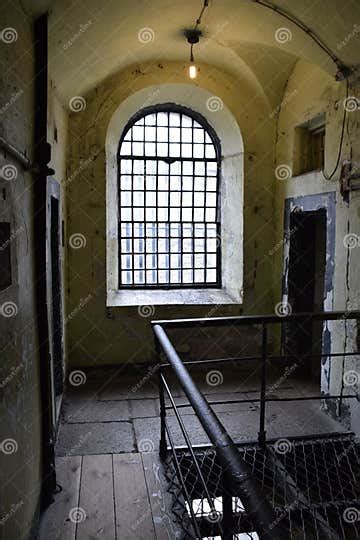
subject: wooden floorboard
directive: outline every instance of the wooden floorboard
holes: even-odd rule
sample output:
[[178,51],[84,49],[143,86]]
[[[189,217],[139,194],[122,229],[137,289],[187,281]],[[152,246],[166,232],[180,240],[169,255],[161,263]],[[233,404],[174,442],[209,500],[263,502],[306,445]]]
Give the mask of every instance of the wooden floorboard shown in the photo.
[[152,517],[151,507],[145,477],[141,455],[133,453],[127,454],[113,455],[114,469],[114,480],[117,540],[151,540],[156,538]]
[[75,540],[76,536],[76,522],[73,518],[74,514],[74,509],[78,507],[80,483],[82,456],[71,456],[66,457],[57,458],[56,465],[57,483],[61,486],[62,490],[54,496],[54,501],[46,511],[42,519],[38,537],[38,540]]
[[181,531],[178,525],[174,522],[171,510],[172,503],[170,494],[167,489],[167,481],[164,475],[164,470],[158,452],[152,452],[141,454],[149,496],[155,531],[157,540],[173,540],[181,538]]
[[76,540],[93,540],[101,538],[108,540],[115,540],[116,536],[115,531],[114,500],[112,455],[88,455],[83,457],[80,492],[79,507],[86,515],[87,518],[77,524],[77,529]]

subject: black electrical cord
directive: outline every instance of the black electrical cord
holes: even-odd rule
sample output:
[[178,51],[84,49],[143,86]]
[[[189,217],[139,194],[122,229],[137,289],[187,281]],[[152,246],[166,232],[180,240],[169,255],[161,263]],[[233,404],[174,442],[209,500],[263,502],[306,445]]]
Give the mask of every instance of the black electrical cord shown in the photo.
[[209,0],[204,0],[204,3],[199,16],[196,20],[196,22],[194,26],[194,30],[197,30],[198,28],[201,23],[202,18],[204,13],[206,9],[209,5]]
[[347,115],[346,99],[347,100],[349,96],[349,82],[347,79],[346,86],[346,97],[343,103],[344,110],[343,117],[341,134],[338,154],[336,164],[331,174],[327,175],[325,171],[321,171],[324,177],[328,181],[332,179],[338,169],[342,153],[343,142],[344,140],[345,127]]
[[319,36],[318,36],[308,27],[300,20],[295,16],[291,14],[279,7],[266,0],[250,0],[250,1],[273,11],[294,24],[309,36],[331,59],[336,65],[338,69],[344,78],[348,77],[352,71],[349,67],[342,62],[335,54],[322,40]]

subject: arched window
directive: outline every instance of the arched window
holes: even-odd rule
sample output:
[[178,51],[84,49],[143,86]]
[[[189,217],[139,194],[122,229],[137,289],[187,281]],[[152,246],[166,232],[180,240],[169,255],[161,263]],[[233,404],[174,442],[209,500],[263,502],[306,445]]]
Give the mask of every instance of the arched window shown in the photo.
[[142,109],[127,123],[120,140],[118,154],[119,232],[119,288],[142,288],[221,287],[220,218],[219,184],[220,172],[220,143],[216,134],[203,117],[186,108],[171,104]]

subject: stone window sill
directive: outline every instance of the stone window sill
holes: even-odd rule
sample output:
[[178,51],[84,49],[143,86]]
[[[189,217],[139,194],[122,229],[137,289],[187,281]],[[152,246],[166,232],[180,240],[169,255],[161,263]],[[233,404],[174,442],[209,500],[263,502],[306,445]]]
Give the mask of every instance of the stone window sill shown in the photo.
[[163,289],[151,290],[145,289],[127,290],[114,290],[108,291],[107,298],[107,307],[117,307],[151,305],[181,305],[185,304],[190,305],[222,305],[227,304],[232,305],[241,303],[241,297],[237,298],[224,289],[215,288],[213,289]]

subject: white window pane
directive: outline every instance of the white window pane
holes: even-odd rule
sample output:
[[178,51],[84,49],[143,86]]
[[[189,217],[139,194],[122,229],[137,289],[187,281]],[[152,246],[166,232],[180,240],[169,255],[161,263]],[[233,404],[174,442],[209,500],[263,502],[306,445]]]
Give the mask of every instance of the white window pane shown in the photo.
[[189,254],[184,254],[182,260],[183,258],[183,267],[186,268],[192,268],[193,266],[193,256]]
[[180,204],[180,192],[170,192],[170,206],[179,206]]
[[158,189],[161,190],[168,190],[169,188],[169,180],[168,176],[159,176],[158,179]]
[[160,269],[164,269],[169,268],[169,256],[165,254],[159,254],[158,259],[158,266]]
[[126,141],[124,141],[121,146],[120,154],[123,155],[131,155],[131,143]]
[[180,142],[180,129],[178,128],[171,127],[169,131],[169,140],[173,142]]
[[214,207],[216,206],[216,193],[212,192],[211,193],[207,193],[206,202],[207,200],[207,206]]
[[[182,220],[184,221],[188,221],[188,222],[192,221],[192,208],[182,208]],[[201,221],[203,221],[202,219]]]
[[206,266],[209,267],[215,267],[216,265],[216,254],[207,254],[207,259]]
[[182,144],[182,157],[187,158],[193,157],[192,156],[192,145],[190,144]]
[[133,183],[133,189],[136,190],[143,190],[144,188],[144,176],[140,176],[136,175],[138,176],[134,176]]
[[143,160],[134,160],[133,163],[133,174],[136,175],[143,175],[144,173],[144,165],[145,165]]
[[182,126],[185,127],[192,127],[193,119],[185,115],[182,115]]
[[134,221],[144,221],[144,209],[142,208],[133,208],[133,211]]
[[208,162],[207,165],[207,176],[216,176],[217,174],[217,162]]
[[158,141],[157,146],[157,155],[160,156],[168,156],[168,144],[166,143],[159,143]]
[[172,254],[170,258],[170,264],[171,268],[176,269],[181,267],[181,256],[177,254],[176,255]]
[[163,223],[160,223],[158,226],[158,236],[161,237],[168,237],[168,225]]
[[157,267],[157,256],[154,254],[147,254],[146,257],[146,265],[148,269],[156,269]]
[[191,238],[193,233],[193,229],[192,224],[183,224],[183,230],[182,228],[183,236],[184,237]]
[[132,204],[132,199],[131,194],[132,196],[132,192],[124,191],[120,193],[120,201],[122,206],[131,206]]
[[181,242],[180,238],[172,238],[170,241],[170,249],[172,253],[180,253],[181,251]]
[[193,281],[193,274],[192,270],[188,270],[184,269],[183,274],[183,282],[186,283],[192,283]]
[[145,243],[143,239],[134,239],[133,244],[134,242],[134,253],[143,253],[144,251]]
[[196,254],[194,257],[194,264],[195,268],[204,268],[205,266],[205,258],[203,254]]
[[196,158],[203,158],[204,156],[204,148],[202,145],[196,144],[193,149],[193,157]]
[[181,216],[181,212],[180,208],[170,208],[170,221],[180,221]]
[[182,194],[182,205],[185,207],[191,207],[192,205],[192,192],[188,192],[184,191]]
[[216,177],[208,177],[206,181],[206,189],[209,191],[216,191],[216,187],[217,181]]
[[131,129],[129,130],[128,130],[123,140],[126,141],[130,141],[131,139],[132,129]]
[[195,162],[195,175],[204,176],[205,174],[205,163],[203,162]]
[[132,267],[132,256],[130,255],[122,255],[121,258],[121,268],[124,269],[131,269]]
[[176,161],[170,165],[170,170],[172,175],[181,175],[181,163],[180,161]]
[[128,285],[132,284],[131,273],[130,271],[122,271],[121,274],[121,278],[122,284],[127,285]]
[[166,142],[169,140],[168,133],[168,128],[166,127],[158,126],[157,129],[157,141],[160,142]]
[[193,179],[190,177],[184,177],[182,180],[182,189],[186,191],[192,191],[193,189]]
[[147,191],[146,194],[146,206],[156,206],[156,193],[151,191]]
[[159,283],[168,283],[169,281],[169,271],[167,270],[159,270],[158,273],[159,279]]
[[155,221],[156,219],[156,208],[151,208],[147,207],[145,213],[145,217],[146,221]]
[[169,248],[169,244],[168,239],[164,238],[159,238],[158,241],[158,252],[161,253],[168,252]]
[[170,119],[169,124],[172,126],[180,126],[180,114],[178,113],[171,112],[169,116]]
[[168,206],[168,193],[166,192],[158,192],[158,206],[162,207],[167,206]]
[[195,177],[194,180],[194,189],[196,190],[203,191],[205,188],[205,178],[203,177]]
[[132,172],[132,161],[130,160],[121,159],[120,162],[120,166],[121,174],[131,174]]
[[150,142],[146,141],[145,144],[145,155],[148,156],[156,156],[156,143],[154,142]]
[[181,177],[179,176],[171,176],[170,179],[170,189],[175,191],[179,191],[181,188]]
[[182,143],[191,143],[192,141],[192,129],[190,128],[183,127],[181,131]]
[[132,181],[132,177],[127,175],[121,175],[120,180],[120,189],[123,190],[130,190],[132,186],[131,185]]
[[207,251],[210,252],[216,252],[216,239],[214,238],[209,238],[206,240],[207,246]]
[[181,272],[177,270],[171,270],[170,273],[170,277],[171,283],[180,283],[181,281]]
[[210,269],[206,271],[206,281],[209,282],[216,282],[216,270],[214,269]]
[[213,145],[206,145],[205,150],[205,157],[208,159],[215,159],[216,155],[215,153],[215,149]]
[[141,271],[135,271],[134,274],[134,283],[137,284],[144,284],[145,282],[145,274],[143,270]]
[[206,208],[206,221],[209,222],[214,222],[216,217],[216,209],[214,208]]
[[195,239],[194,242],[194,251],[197,252],[204,252],[205,248],[205,240],[203,239]]
[[204,193],[202,192],[194,192],[194,206],[204,206]]
[[145,178],[145,189],[150,190],[155,190],[156,188],[156,177],[154,176],[147,175]]
[[168,209],[166,208],[159,208],[158,211],[158,219],[162,221],[167,221],[168,219]]
[[203,283],[205,278],[205,275],[204,270],[195,270],[194,273],[194,281],[198,283]]
[[156,175],[157,173],[157,162],[152,160],[147,160],[145,163],[146,170],[146,174],[149,175]]
[[151,270],[146,272],[146,280],[148,284],[155,284],[156,282],[157,277],[157,273],[154,271]]
[[168,124],[168,116],[169,116],[167,112],[158,112],[157,115],[157,124],[160,126],[167,126]]
[[147,253],[156,253],[157,249],[157,244],[156,239],[147,239],[146,242],[146,249]]
[[144,192],[142,191],[134,191],[133,194],[133,202],[134,206],[143,206],[144,204]]
[[146,236],[149,237],[156,237],[157,235],[157,224],[155,223],[147,223],[146,226]]
[[184,163],[183,161],[183,175],[188,175],[192,176],[193,174],[193,162],[189,161],[185,161]]
[[124,221],[131,221],[132,219],[132,210],[133,209],[129,208],[122,207],[120,210],[121,220]]
[[204,237],[205,235],[205,225],[203,224],[195,224],[195,237]]
[[144,143],[140,142],[133,142],[133,155],[140,156],[144,155]]
[[134,125],[132,129],[132,134],[134,142],[135,141],[143,141],[144,139],[144,127],[142,126]]
[[192,240],[190,239],[184,238],[182,244],[183,242],[183,251],[184,253],[193,251],[192,250]]
[[181,153],[181,145],[177,143],[173,143],[171,144],[170,145],[170,150],[169,155],[172,157],[180,157]]
[[194,221],[197,222],[203,222],[204,220],[204,210],[201,208],[197,208],[195,213],[194,214]]
[[204,130],[202,129],[194,129],[194,136],[193,134],[194,139],[194,143],[199,143],[203,144],[204,142]]
[[152,113],[147,115],[146,115],[144,119],[145,123],[146,126],[152,125],[152,126],[156,124],[156,113]]
[[158,162],[158,169],[157,173],[160,175],[168,175],[169,173],[169,166],[166,162],[161,160],[161,161]]
[[207,237],[211,238],[215,238],[217,235],[217,229],[215,224],[207,224],[206,229],[207,233]]

